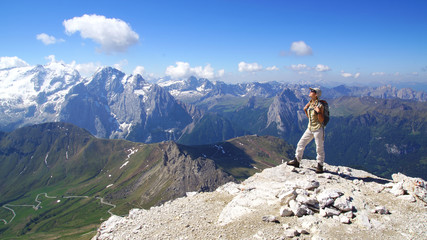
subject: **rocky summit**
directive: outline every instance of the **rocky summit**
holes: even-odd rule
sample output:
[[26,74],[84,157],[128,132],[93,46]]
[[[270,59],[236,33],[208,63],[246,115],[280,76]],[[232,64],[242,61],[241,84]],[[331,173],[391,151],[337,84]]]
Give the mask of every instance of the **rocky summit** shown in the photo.
[[284,164],[268,169],[256,174],[239,184],[231,182],[221,186],[215,192],[189,193],[185,197],[170,201],[148,210],[140,209],[132,209],[126,218],[114,215],[101,225],[93,239],[286,239],[290,238],[305,239],[427,239],[427,183],[423,179],[408,177],[399,173],[392,176],[393,180],[384,179],[360,170],[339,166],[325,165],[325,173],[315,174],[315,161],[303,160],[300,168],[295,168]]

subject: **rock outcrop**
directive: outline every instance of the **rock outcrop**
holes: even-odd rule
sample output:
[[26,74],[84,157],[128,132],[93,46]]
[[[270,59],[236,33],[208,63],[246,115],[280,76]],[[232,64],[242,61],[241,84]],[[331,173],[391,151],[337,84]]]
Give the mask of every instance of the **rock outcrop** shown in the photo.
[[[314,161],[302,160],[302,168],[294,168],[283,164],[254,175],[240,184],[228,183],[220,187],[214,192],[191,194],[148,210],[132,209],[127,217],[113,216],[101,225],[94,239],[283,239],[297,237],[301,239],[426,239],[427,223],[427,215],[425,198],[426,184],[425,180],[412,178],[399,174],[393,175],[393,181],[377,177],[364,171],[339,166],[325,165],[326,171],[322,174],[316,174],[313,167]],[[397,197],[393,188],[403,189]]]

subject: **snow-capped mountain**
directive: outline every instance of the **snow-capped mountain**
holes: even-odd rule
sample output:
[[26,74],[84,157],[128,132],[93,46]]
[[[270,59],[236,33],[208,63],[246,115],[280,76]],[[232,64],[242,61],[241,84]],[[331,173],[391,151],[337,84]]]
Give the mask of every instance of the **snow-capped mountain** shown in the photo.
[[97,137],[108,138],[125,138],[130,140],[146,142],[169,140],[176,140],[181,134],[182,129],[192,122],[192,116],[186,111],[186,106],[178,102],[165,90],[156,84],[146,82],[140,75],[128,75],[116,69],[109,67],[101,69],[88,79],[83,79],[77,71],[62,63],[54,62],[45,66],[27,67],[22,67],[0,70],[0,110],[0,131],[10,131],[18,127],[38,123],[59,121],[72,123],[88,130]]
[[199,99],[215,89],[218,82],[212,82],[207,79],[202,78],[198,79],[193,76],[186,80],[180,79],[182,80],[173,80],[168,78],[166,79],[161,79],[156,83],[160,86],[169,91],[170,94],[176,98],[186,102],[192,102]]
[[148,83],[139,75],[126,75],[122,72],[113,68],[107,67],[97,72],[89,82],[79,84],[72,88],[69,93],[65,96],[65,100],[60,113],[60,120],[66,122],[70,122],[87,129],[92,133],[100,137],[117,138],[125,138],[130,140],[146,142],[156,142],[166,140],[175,140],[180,136],[182,129],[192,122],[192,118],[183,105],[176,101],[167,91],[155,84]]
[[8,69],[0,69],[0,130],[12,130],[20,126],[35,123],[58,120],[58,113],[66,95],[72,87],[84,81],[84,80],[76,70],[66,65],[57,62],[53,62],[44,66],[39,65],[31,67],[20,67]]
[[[217,98],[225,95],[229,95],[239,97],[251,97],[253,96],[269,98],[274,97],[281,94],[284,89],[289,89],[307,96],[308,87],[319,86],[318,84],[293,84],[281,82],[255,82],[231,84],[219,81],[212,82],[207,79],[199,79],[191,77],[186,80],[161,79],[157,81],[157,84],[168,90],[175,98],[185,102],[197,104],[209,98]],[[322,97],[328,99],[336,98],[344,96],[364,97],[368,96],[386,99],[396,98],[419,101],[423,102],[427,101],[427,93],[422,91],[418,91],[408,88],[399,89],[390,85],[375,87],[352,87],[341,85],[333,88],[322,87]]]

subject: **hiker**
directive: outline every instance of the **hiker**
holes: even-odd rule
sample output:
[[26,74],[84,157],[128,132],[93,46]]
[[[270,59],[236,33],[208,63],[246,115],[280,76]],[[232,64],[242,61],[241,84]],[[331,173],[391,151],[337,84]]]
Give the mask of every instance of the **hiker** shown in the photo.
[[308,143],[314,138],[316,144],[317,162],[316,173],[323,173],[323,165],[325,157],[324,146],[324,127],[327,122],[325,120],[325,108],[324,104],[328,108],[326,101],[320,101],[319,98],[321,95],[321,88],[310,88],[309,96],[311,99],[304,108],[304,112],[305,112],[309,120],[308,126],[306,130],[301,138],[298,143],[294,159],[288,162],[287,164],[295,167],[299,167],[301,159],[302,159],[304,150]]

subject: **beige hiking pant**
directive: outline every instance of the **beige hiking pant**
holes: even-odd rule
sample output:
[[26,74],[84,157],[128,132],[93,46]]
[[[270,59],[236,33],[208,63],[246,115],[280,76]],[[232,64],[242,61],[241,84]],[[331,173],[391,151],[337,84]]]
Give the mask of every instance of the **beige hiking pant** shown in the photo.
[[323,165],[325,157],[324,146],[324,129],[322,126],[321,128],[315,131],[311,131],[307,128],[297,145],[295,156],[298,161],[301,161],[305,148],[313,139],[314,138],[315,139],[317,158],[316,157],[317,163],[318,163]]

